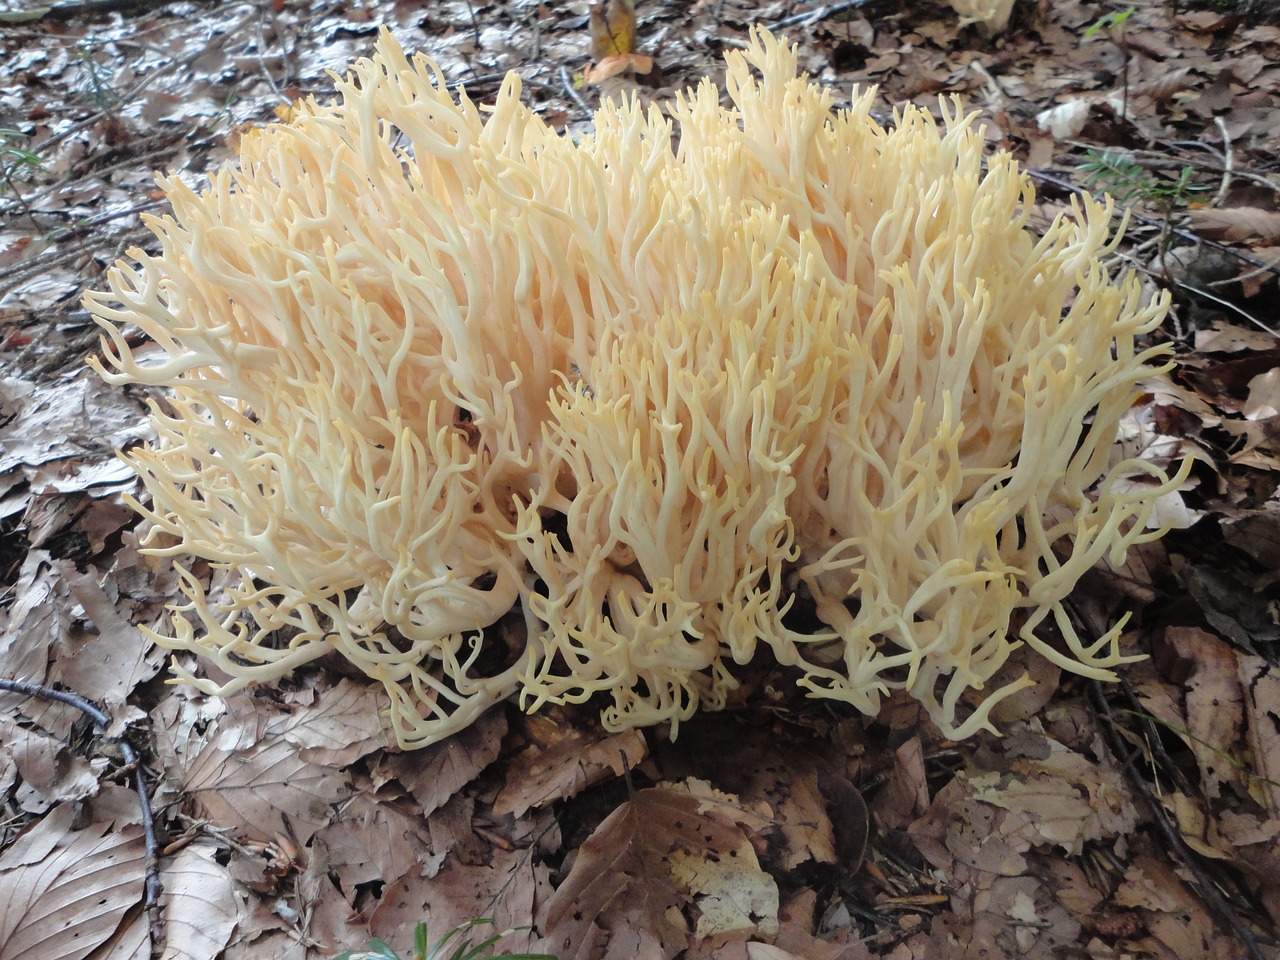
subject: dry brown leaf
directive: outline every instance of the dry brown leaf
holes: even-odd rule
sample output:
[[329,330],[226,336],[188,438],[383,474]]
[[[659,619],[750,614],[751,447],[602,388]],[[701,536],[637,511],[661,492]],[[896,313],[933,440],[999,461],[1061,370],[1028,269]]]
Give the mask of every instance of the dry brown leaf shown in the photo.
[[[360,946],[360,937],[350,921],[353,913],[352,905],[333,885],[328,845],[321,836],[315,836],[305,854],[305,866],[295,882],[297,908],[296,929],[309,940],[314,941],[327,957],[347,946]],[[349,888],[352,895],[356,893],[355,888]]]
[[389,747],[395,740],[384,714],[384,702],[378,688],[344,678],[335,686],[317,693],[312,690],[305,691],[310,703],[302,705],[297,695],[288,699],[299,705],[292,718],[280,731],[299,747],[301,757],[309,762],[332,767],[344,767],[376,749]]
[[1028,873],[1028,855],[1055,847],[1077,855],[1087,841],[1116,841],[1130,834],[1137,822],[1137,813],[1121,773],[1110,765],[1096,764],[1054,740],[1029,731],[1022,736],[1017,759],[993,771],[962,771],[936,795],[927,814],[907,829],[925,859],[945,873],[990,885],[996,876],[1015,877]]
[[1241,412],[1247,420],[1270,420],[1280,415],[1280,368],[1272,368],[1249,381],[1249,391]]
[[161,909],[166,931],[166,946],[161,960],[206,960],[219,955],[227,944],[236,926],[240,912],[231,878],[226,869],[216,862],[217,845],[206,842],[196,842],[182,849],[163,865]]
[[702,776],[737,798],[739,805],[760,811],[771,821],[753,829],[767,832],[773,864],[790,871],[811,860],[817,863],[838,863],[854,872],[866,841],[867,806],[848,779],[849,761],[837,750],[833,752],[825,742],[820,747],[779,739],[780,731],[769,724],[744,723],[741,717],[709,716],[682,733],[677,742],[663,743],[643,769],[652,777],[666,781]]
[[1008,815],[999,823],[996,832],[1021,852],[1035,846],[1056,845],[1072,856],[1081,853],[1085,842],[1125,837],[1135,828],[1138,816],[1122,773],[1108,764],[1098,764],[1050,739],[1048,756],[1043,759],[1020,758],[1012,762],[1011,775],[991,773],[970,777],[977,799],[1006,810]]
[[893,768],[884,790],[878,794],[873,805],[878,821],[883,827],[894,829],[906,827],[925,813],[929,804],[928,790],[922,745],[919,737],[912,737],[895,751]]
[[[693,796],[687,787],[668,785],[637,791],[631,800],[614,810],[579,849],[573,867],[548,904],[545,925],[549,946],[564,960],[583,960],[592,955],[587,945],[594,941],[593,928],[604,930],[609,938],[606,956],[624,956],[629,932],[616,945],[612,938],[622,931],[641,931],[652,956],[671,958],[687,946],[690,932],[683,911],[695,894],[688,884],[690,861],[737,861],[747,836],[730,813],[730,798]],[[742,810],[742,817],[759,816]]]
[[650,56],[631,53],[606,57],[584,69],[583,78],[587,84],[597,85],[624,73],[647,74],[653,70],[653,60]]
[[[847,798],[843,792],[835,799],[828,795],[847,785],[849,791],[857,797],[849,803],[856,808],[846,812],[845,823],[849,826],[850,846],[858,849],[859,827],[866,824],[865,805],[858,806],[862,796],[846,781],[833,789],[825,789],[816,770],[802,762],[794,765],[784,765],[775,790],[766,796],[773,801],[776,819],[779,823],[785,846],[780,853],[780,864],[783,870],[791,870],[810,860],[816,863],[836,863],[838,859],[836,828],[828,808],[839,807],[839,801]],[[852,872],[857,869],[857,863],[847,863],[846,867]],[[851,849],[850,858],[859,851]],[[780,795],[781,799],[773,800],[773,795]]]
[[79,831],[71,829],[76,805],[64,804],[30,827],[0,857],[0,955],[7,960],[77,960],[88,955],[114,935],[127,909],[141,901],[146,859],[142,828],[132,825],[109,833],[110,822],[97,822]]
[[71,561],[55,561],[56,575],[66,586],[73,615],[81,622],[60,647],[52,677],[79,695],[100,703],[121,704],[138,684],[150,679],[160,672],[163,658],[135,625],[124,617],[118,608],[118,598],[107,595],[101,576],[93,566],[81,573]]
[[99,778],[106,768],[106,760],[88,760],[68,748],[64,742],[46,735],[38,730],[19,726],[5,717],[0,717],[0,750],[11,759],[21,782],[16,789],[15,798],[19,807],[28,813],[42,813],[60,802],[83,800],[99,793]]
[[1230,759],[1237,753],[1244,720],[1242,693],[1239,680],[1239,666],[1234,649],[1215,634],[1193,627],[1170,627],[1165,632],[1165,640],[1184,662],[1191,664],[1191,674],[1186,682],[1185,699],[1186,726],[1183,734],[1180,724],[1174,727],[1183,737],[1200,767],[1204,790],[1209,797],[1219,797],[1222,783],[1245,784],[1241,767]]
[[533,864],[528,848],[493,849],[486,863],[466,866],[452,857],[435,876],[429,879],[416,869],[387,885],[379,904],[369,920],[369,933],[396,947],[412,944],[415,926],[424,920],[439,937],[458,925],[480,918],[492,920],[494,926],[484,932],[484,936],[506,930],[515,930],[496,951],[521,952],[530,948],[533,938],[528,928],[539,903],[547,897],[550,885],[547,866]]
[[240,695],[228,700],[228,713],[218,723],[182,778],[181,789],[192,795],[200,814],[220,825],[233,827],[239,835],[268,843],[277,835],[292,836],[302,844],[333,818],[333,804],[350,791],[348,777],[340,770],[303,760],[297,742],[288,734],[298,719],[250,696]]
[[[11,590],[12,600],[8,609],[4,633],[0,637],[0,660],[4,665],[5,676],[29,683],[44,683],[51,658],[50,651],[51,640],[61,634],[67,619],[67,613],[55,593],[47,554],[33,550],[27,556]],[[19,712],[28,717],[39,716],[45,709],[41,702],[21,694],[0,692],[0,708],[7,716]],[[69,733],[70,718],[62,731],[49,724],[41,724],[52,733]]]
[[1245,695],[1249,744],[1253,762],[1250,792],[1272,816],[1280,815],[1280,671],[1261,657],[1241,656],[1239,660],[1240,679]]
[[743,838],[736,850],[730,851],[728,860],[674,851],[671,862],[672,875],[692,895],[698,911],[694,934],[697,939],[726,936],[774,936],[778,930],[778,888],[774,879],[762,870],[749,840]]
[[633,54],[636,48],[636,17],[633,0],[596,0],[589,8],[589,25],[591,37],[591,58],[597,63],[611,57]]
[[1027,862],[1020,852],[993,831],[998,814],[992,807],[977,800],[966,776],[962,772],[944,786],[935,796],[926,815],[909,826],[908,833],[921,853],[929,863],[947,875],[954,875],[960,866],[985,874],[1015,876],[1023,874],[1027,868]]
[[1188,216],[1197,233],[1209,239],[1230,242],[1244,242],[1270,243],[1280,239],[1280,210],[1251,207],[1207,208],[1189,210]]
[[1127,90],[1128,97],[1148,97],[1158,102],[1167,100],[1190,86],[1196,78],[1193,68],[1189,66],[1180,66],[1132,86]]
[[1197,353],[1236,353],[1244,351],[1269,351],[1275,349],[1276,339],[1272,334],[1250,327],[1243,327],[1224,321],[1219,321],[1206,328],[1197,330],[1194,339],[1194,345]]
[[343,890],[352,895],[359,884],[392,881],[417,867],[431,862],[433,851],[427,831],[427,821],[411,804],[382,799],[362,789],[343,809],[341,817],[317,833],[313,842],[326,844],[329,871],[339,880]]
[[[21,428],[6,431],[5,444],[0,453],[0,478],[17,470],[59,461],[58,469],[49,475],[53,488],[64,494],[100,485],[133,487],[127,466],[116,459],[114,450],[154,435],[143,416],[140,401],[104,387],[90,378],[80,376],[38,384],[7,377],[0,386],[0,409],[5,423],[16,422]],[[34,486],[33,492],[44,492],[44,485]]]
[[505,785],[494,802],[494,814],[521,816],[531,808],[576,795],[591,785],[622,775],[626,769],[634,769],[645,757],[647,749],[643,733],[634,729],[610,735],[594,724],[587,727],[558,722],[550,717],[535,715],[527,718],[525,725],[533,742],[508,762]]
[[1235,951],[1223,952],[1223,946],[1216,934],[1213,922],[1196,896],[1189,890],[1171,867],[1150,857],[1137,857],[1127,871],[1125,880],[1115,892],[1114,901],[1118,906],[1135,908],[1143,913],[1154,940],[1168,949],[1168,956],[1178,958],[1225,958],[1235,955]]
[[476,722],[448,739],[409,754],[398,754],[387,757],[375,770],[375,781],[385,775],[393,776],[411,793],[421,806],[424,819],[442,806],[463,786],[471,781],[499,756],[502,738],[507,733],[507,720],[502,710],[494,710],[484,715]]

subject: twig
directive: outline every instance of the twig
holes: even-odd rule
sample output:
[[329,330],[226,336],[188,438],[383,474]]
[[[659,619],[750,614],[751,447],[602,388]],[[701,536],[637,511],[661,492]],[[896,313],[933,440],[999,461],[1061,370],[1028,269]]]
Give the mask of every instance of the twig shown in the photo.
[[562,65],[559,72],[563,87],[566,93],[576,102],[586,115],[590,116],[594,112],[574,87],[571,79],[566,68]]
[[[147,857],[144,885],[144,901],[149,923],[153,954],[163,939],[159,906],[161,888],[158,845],[146,780],[138,756],[131,743],[125,737],[108,737],[107,742],[118,745],[127,768],[132,769],[134,790],[138,796]],[[0,678],[0,690],[65,704],[80,710],[104,733],[112,721],[108,714],[91,701],[72,693],[18,680]]]
[[1221,116],[1217,116],[1215,121],[1223,137],[1224,149],[1224,167],[1219,188],[1209,206],[1220,207],[1232,183],[1234,171],[1234,155],[1233,146],[1228,129]]
[[482,44],[481,33],[473,0],[465,0],[468,11],[473,32],[473,38],[478,52],[482,49]]
[[1248,272],[1235,277],[1214,281],[1206,285],[1213,287],[1217,287],[1240,283],[1266,273],[1275,272],[1280,273],[1280,255]]
[[875,0],[845,0],[845,2],[835,3],[808,13],[794,15],[774,22],[770,29],[777,29],[803,25],[809,26],[843,12],[869,5]]
[[[1197,296],[1205,298],[1226,309],[1230,310],[1265,332],[1280,340],[1280,331],[1269,326],[1248,312],[1227,300],[1208,292],[1200,287],[1194,286],[1183,281],[1176,281],[1179,287]],[[1240,278],[1232,278],[1237,281]]]
[[65,21],[81,16],[95,16],[108,13],[148,10],[169,5],[174,0],[73,0],[73,2],[56,3],[12,14],[0,15],[0,22],[33,22],[41,20],[52,20]]

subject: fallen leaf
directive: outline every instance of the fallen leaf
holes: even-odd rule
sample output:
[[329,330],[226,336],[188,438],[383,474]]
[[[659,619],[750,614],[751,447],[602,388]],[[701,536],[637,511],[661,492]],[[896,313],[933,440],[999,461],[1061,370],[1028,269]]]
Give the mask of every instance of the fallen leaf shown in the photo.
[[689,885],[689,861],[736,861],[746,836],[724,802],[693,796],[689,787],[661,786],[637,791],[632,798],[613,811],[580,847],[572,868],[548,903],[545,929],[552,948],[563,960],[586,960],[588,945],[597,937],[592,928],[605,930],[607,936],[621,930],[641,930],[654,955],[671,958],[688,945],[689,929],[683,910],[697,895]]
[[87,956],[113,935],[126,911],[142,898],[146,856],[142,827],[133,825],[108,833],[109,822],[97,822],[82,830],[72,830],[75,804],[65,804],[29,828],[0,857],[0,955],[7,960],[75,960]]
[[295,719],[264,702],[243,694],[228,701],[229,710],[186,771],[180,786],[191,795],[200,813],[220,825],[233,827],[240,836],[268,843],[278,834],[292,835],[302,844],[334,817],[333,804],[349,792],[348,778],[342,770],[305,761],[296,743],[284,733]]
[[505,785],[494,802],[495,815],[512,814],[519,817],[531,808],[576,795],[591,785],[620,776],[628,769],[634,769],[645,757],[647,750],[643,733],[634,729],[611,735],[597,727],[563,724],[545,717],[528,717],[527,725],[536,741],[512,757],[507,767]]
[[235,929],[240,914],[230,874],[215,859],[219,848],[210,842],[196,842],[182,849],[162,866],[163,891],[160,902],[167,943],[161,960],[203,960],[220,955]]
[[1251,207],[1218,208],[1206,207],[1188,211],[1188,217],[1197,233],[1209,239],[1228,242],[1239,242],[1248,241],[1260,243],[1270,243],[1280,238],[1280,210]]
[[633,0],[598,0],[591,4],[589,11],[589,25],[591,37],[591,58],[597,63],[611,57],[633,54],[636,48],[636,18]]

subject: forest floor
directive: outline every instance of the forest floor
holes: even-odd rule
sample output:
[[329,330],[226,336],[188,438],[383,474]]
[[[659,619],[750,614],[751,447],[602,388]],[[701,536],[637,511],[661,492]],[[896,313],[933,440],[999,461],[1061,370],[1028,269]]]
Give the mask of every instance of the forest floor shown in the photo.
[[[0,958],[324,958],[379,938],[408,957],[420,920],[437,936],[478,917],[515,930],[502,945],[574,957],[861,958],[1226,958],[1280,956],[1280,284],[1280,20],[1273,6],[1018,2],[1010,24],[990,38],[940,3],[803,4],[789,0],[647,0],[638,6],[637,45],[655,69],[576,84],[591,55],[588,2],[289,0],[243,3],[0,3],[0,386],[0,677],[12,681],[0,695]],[[154,246],[140,215],[164,210],[153,173],[173,169],[192,182],[232,158],[241,132],[285,114],[295,98],[332,89],[326,73],[370,52],[380,25],[431,57],[479,103],[492,98],[505,70],[522,74],[528,103],[553,126],[581,129],[600,96],[629,91],[655,101],[722,69],[721,51],[742,43],[757,22],[800,44],[801,66],[845,103],[853,84],[879,84],[879,116],[955,92],[979,114],[992,150],[1011,150],[1037,183],[1036,225],[1043,228],[1080,191],[1111,192],[1131,216],[1114,263],[1173,293],[1174,309],[1155,339],[1173,344],[1179,366],[1148,381],[1119,442],[1167,462],[1192,457],[1190,480],[1161,506],[1170,535],[1090,574],[1072,604],[1082,629],[1100,632],[1131,611],[1123,643],[1137,655],[1116,684],[1092,683],[1027,658],[1038,686],[1001,706],[1003,735],[947,741],[910,698],[893,697],[875,718],[799,696],[779,667],[758,663],[729,710],[683,723],[674,742],[663,729],[606,734],[592,706],[526,715],[509,705],[439,745],[406,754],[391,746],[380,693],[328,660],[284,681],[224,699],[166,682],[166,657],[139,629],[160,626],[178,585],[168,560],[138,553],[139,520],[123,499],[142,487],[113,452],[151,436],[141,392],[111,389],[84,367],[99,334],[79,299],[130,246]]]

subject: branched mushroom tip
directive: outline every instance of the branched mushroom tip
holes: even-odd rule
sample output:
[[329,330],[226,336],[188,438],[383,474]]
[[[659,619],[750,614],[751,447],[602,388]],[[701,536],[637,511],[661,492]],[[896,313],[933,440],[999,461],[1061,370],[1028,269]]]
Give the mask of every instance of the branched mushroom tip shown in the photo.
[[[1125,660],[1115,630],[1094,643],[1077,635],[1061,603],[1092,564],[1154,537],[1153,504],[1177,482],[1148,464],[1111,458],[1118,420],[1165,350],[1137,345],[1167,309],[1103,267],[1110,211],[1087,199],[1037,238],[1027,228],[1035,191],[1010,157],[997,153],[983,170],[983,137],[952,101],[940,121],[907,106],[888,130],[870,117],[871,90],[837,113],[828,92],[797,74],[796,50],[762,30],[727,60],[728,110],[709,80],[656,110],[629,101],[600,107],[591,135],[559,137],[521,101],[519,77],[508,75],[491,111],[451,95],[432,61],[405,55],[390,33],[338,83],[336,103],[306,102],[291,120],[244,136],[239,165],[218,171],[204,193],[164,177],[173,215],[151,219],[161,253],[134,250],[85,301],[108,333],[97,369],[110,382],[166,386],[173,398],[151,410],[159,440],[125,455],[147,485],[154,552],[198,557],[234,572],[233,586],[213,597],[185,570],[165,645],[213,660],[228,682],[178,675],[210,692],[229,692],[337,651],[387,689],[395,731],[405,747],[436,742],[516,692],[527,709],[607,694],[609,729],[680,720],[721,705],[761,643],[810,691],[874,713],[889,690],[906,689],[951,737],[990,727],[991,705],[1029,681],[987,685],[1022,642],[1063,668],[1100,679]],[[119,329],[136,323],[157,345],[135,351]]]

